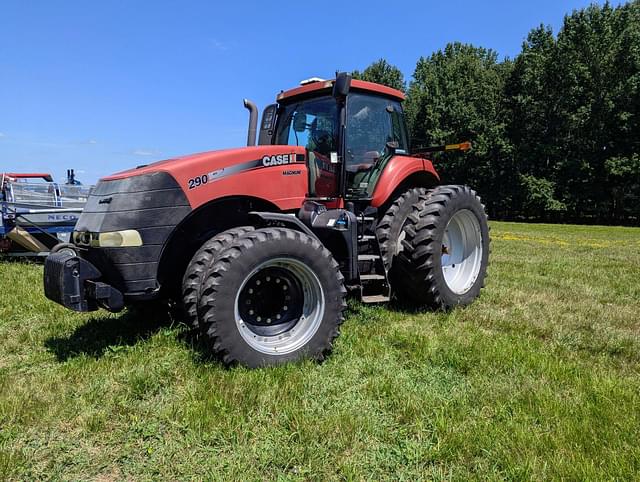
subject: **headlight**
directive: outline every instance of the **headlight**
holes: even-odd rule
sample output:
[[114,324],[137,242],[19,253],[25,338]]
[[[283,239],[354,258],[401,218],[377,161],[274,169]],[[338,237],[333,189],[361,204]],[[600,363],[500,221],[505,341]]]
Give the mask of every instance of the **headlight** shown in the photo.
[[101,233],[79,232],[75,232],[73,238],[76,245],[82,246],[101,247],[105,248],[110,247],[135,247],[142,246],[142,240],[138,231],[134,230],[125,230],[121,231],[107,232]]

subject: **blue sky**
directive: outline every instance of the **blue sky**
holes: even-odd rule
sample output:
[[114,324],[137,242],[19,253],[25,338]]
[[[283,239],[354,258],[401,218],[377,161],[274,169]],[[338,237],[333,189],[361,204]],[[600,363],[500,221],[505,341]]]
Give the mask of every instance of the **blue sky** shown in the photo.
[[0,4],[0,171],[48,171],[62,181],[66,169],[73,167],[87,184],[118,170],[177,155],[243,145],[246,139],[247,112],[242,106],[243,96],[254,100],[260,108],[273,101],[276,93],[312,76],[331,77],[336,70],[362,69],[381,57],[398,66],[409,80],[417,60],[455,40],[495,49],[502,56],[516,56],[529,29],[541,23],[551,25],[556,33],[564,14],[591,3],[585,0],[491,1],[452,0],[448,1],[289,2],[139,1],[41,1],[3,0]]

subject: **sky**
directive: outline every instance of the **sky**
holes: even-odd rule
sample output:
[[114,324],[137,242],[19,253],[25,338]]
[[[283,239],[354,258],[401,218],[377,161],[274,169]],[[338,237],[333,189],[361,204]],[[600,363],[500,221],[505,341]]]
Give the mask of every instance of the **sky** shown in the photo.
[[339,71],[361,70],[380,57],[399,67],[409,81],[417,60],[456,40],[494,49],[502,57],[514,57],[530,29],[543,23],[557,32],[565,14],[588,5],[590,0],[484,1],[471,0],[334,2],[282,1],[248,2],[242,1],[74,1],[0,0],[0,172],[50,172],[62,182],[71,167],[85,184],[117,171],[165,158],[246,144],[248,113],[241,104],[244,97],[254,100],[261,109],[274,100],[277,92],[297,86],[300,80],[314,76],[329,78]]

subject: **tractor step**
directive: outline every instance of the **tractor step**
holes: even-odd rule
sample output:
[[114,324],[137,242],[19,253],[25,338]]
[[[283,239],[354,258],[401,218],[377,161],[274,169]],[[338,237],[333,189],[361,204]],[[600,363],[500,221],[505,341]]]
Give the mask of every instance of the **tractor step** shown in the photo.
[[358,261],[360,272],[361,292],[361,300],[365,303],[382,303],[390,300],[390,290],[383,264],[381,256],[377,254],[358,254]]
[[361,299],[363,303],[382,303],[390,301],[390,297],[389,296],[381,295],[363,295]]

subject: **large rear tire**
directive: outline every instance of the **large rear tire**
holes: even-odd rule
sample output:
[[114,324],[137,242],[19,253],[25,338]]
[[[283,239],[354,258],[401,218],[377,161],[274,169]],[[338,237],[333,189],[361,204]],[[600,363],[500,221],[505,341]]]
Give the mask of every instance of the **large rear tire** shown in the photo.
[[490,244],[487,215],[479,197],[467,186],[447,185],[430,190],[421,202],[412,205],[413,209],[404,228],[403,249],[399,252],[396,265],[402,276],[396,276],[396,293],[406,300],[418,305],[438,309],[447,310],[457,306],[467,305],[477,298],[484,284],[488,263]]
[[338,265],[330,253],[317,239],[300,232],[284,228],[266,228],[247,233],[237,239],[222,253],[206,274],[198,306],[198,313],[205,338],[209,340],[213,351],[227,364],[237,363],[250,367],[269,366],[306,358],[321,360],[331,351],[333,342],[338,335],[346,306],[344,280]]
[[240,236],[254,229],[251,225],[229,229],[220,233],[206,241],[194,255],[184,273],[182,283],[182,303],[183,307],[184,321],[189,327],[197,329],[199,325],[197,310],[197,305],[202,284],[207,271],[216,260],[218,255],[223,251],[235,240]]

